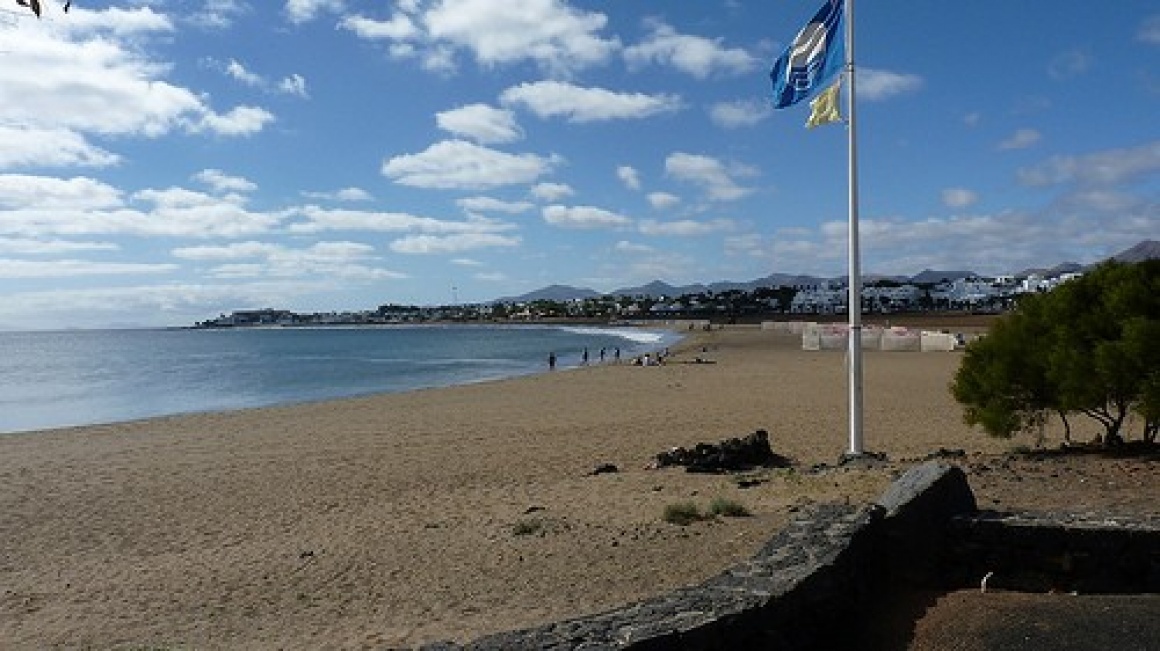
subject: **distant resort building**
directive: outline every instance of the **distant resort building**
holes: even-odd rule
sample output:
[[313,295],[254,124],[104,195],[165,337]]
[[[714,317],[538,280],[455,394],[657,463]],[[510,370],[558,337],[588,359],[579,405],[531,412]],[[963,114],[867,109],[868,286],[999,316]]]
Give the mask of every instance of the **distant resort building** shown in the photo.
[[293,312],[287,310],[265,309],[245,310],[236,311],[228,315],[222,315],[213,322],[221,326],[239,326],[288,325],[295,322],[296,316]]
[[[940,282],[928,289],[910,283],[873,285],[862,287],[861,294],[863,312],[891,312],[925,310],[989,309],[993,310],[1006,309],[1022,294],[1046,292],[1065,282],[1081,277],[1081,273],[1066,273],[1055,277],[1047,278],[1033,274],[1021,280],[1013,276],[983,277],[969,277]],[[848,288],[845,282],[832,281],[823,284],[798,286],[790,305],[789,314],[841,314],[847,312]]]
[[831,314],[844,313],[846,309],[847,295],[845,284],[836,281],[815,285],[799,286],[790,304],[790,314]]
[[[719,292],[708,291],[680,296],[600,296],[580,299],[527,301],[429,307],[386,305],[370,311],[299,314],[288,310],[268,308],[240,310],[195,324],[199,328],[322,326],[327,325],[378,325],[446,321],[529,321],[565,318],[627,320],[646,318],[658,319],[699,318],[715,315],[733,317],[758,314],[832,315],[847,314],[848,288],[844,280],[828,280],[815,283],[743,291],[737,289]],[[1000,312],[1011,308],[1021,294],[1046,292],[1083,274],[1064,273],[1053,277],[1030,274],[1025,277],[1001,276],[990,278],[974,276],[932,283],[897,282],[888,278],[867,282],[860,293],[863,313],[884,313],[961,310]]]

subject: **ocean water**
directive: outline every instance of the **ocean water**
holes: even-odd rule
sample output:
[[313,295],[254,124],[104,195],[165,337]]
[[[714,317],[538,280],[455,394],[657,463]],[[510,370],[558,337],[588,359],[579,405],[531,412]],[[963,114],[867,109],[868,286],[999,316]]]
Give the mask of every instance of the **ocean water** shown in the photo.
[[583,348],[589,348],[591,363],[599,363],[599,350],[606,347],[608,362],[618,346],[623,359],[669,346],[680,336],[667,330],[613,327],[424,325],[415,326],[181,330],[126,330],[47,332],[0,332],[0,433],[114,422],[181,413],[238,409],[454,385],[546,372],[549,352],[556,352],[558,370],[580,365]]

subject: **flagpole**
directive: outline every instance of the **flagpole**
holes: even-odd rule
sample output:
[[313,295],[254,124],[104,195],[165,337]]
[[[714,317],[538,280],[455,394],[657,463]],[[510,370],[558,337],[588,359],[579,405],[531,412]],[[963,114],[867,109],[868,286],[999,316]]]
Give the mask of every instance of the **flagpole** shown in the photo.
[[854,50],[854,0],[846,0],[844,7],[846,72],[848,87],[848,177],[849,181],[848,198],[849,242],[848,257],[849,279],[848,285],[849,347],[849,456],[861,456],[863,452],[863,380],[862,357],[861,282],[859,247],[858,182]]

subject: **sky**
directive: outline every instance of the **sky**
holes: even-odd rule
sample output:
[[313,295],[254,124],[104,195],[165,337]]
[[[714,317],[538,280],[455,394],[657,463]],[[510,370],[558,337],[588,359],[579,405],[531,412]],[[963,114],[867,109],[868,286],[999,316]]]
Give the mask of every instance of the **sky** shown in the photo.
[[[841,277],[847,270],[847,127],[837,123],[807,130],[808,105],[772,109],[769,69],[822,0],[656,0],[650,3],[561,0],[201,0],[75,1],[69,11],[49,0],[39,21],[12,0],[0,0],[0,329],[181,326],[236,310],[269,307],[306,312],[359,311],[385,304],[431,305],[486,302],[561,283],[606,292],[659,280],[676,285],[756,279],[776,272]],[[1003,274],[1065,262],[1092,263],[1160,234],[1160,10],[1154,0],[924,2],[858,2],[854,30],[859,226],[863,272],[913,276],[927,268]]]

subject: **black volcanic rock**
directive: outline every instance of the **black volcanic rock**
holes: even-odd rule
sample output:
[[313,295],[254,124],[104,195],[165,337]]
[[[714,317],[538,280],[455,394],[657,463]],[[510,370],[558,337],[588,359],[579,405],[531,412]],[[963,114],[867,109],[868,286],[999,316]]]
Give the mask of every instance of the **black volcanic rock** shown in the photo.
[[769,444],[768,433],[764,430],[758,430],[744,437],[726,439],[717,444],[701,443],[690,449],[678,447],[656,455],[656,467],[684,466],[688,472],[717,473],[740,471],[760,467],[787,467],[793,464],[788,458],[773,452]]

